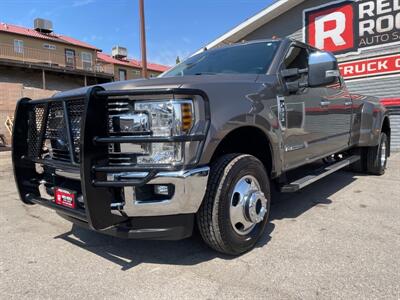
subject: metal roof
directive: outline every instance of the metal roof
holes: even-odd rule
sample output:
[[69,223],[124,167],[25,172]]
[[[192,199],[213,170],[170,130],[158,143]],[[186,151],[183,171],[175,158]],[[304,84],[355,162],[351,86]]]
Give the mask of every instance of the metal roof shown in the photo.
[[[110,55],[103,53],[98,53],[97,57],[105,62],[118,65],[141,69],[142,65],[140,61],[133,59],[117,59],[113,57]],[[170,67],[162,65],[152,63],[148,63],[147,66],[149,71],[163,72],[169,69]]]
[[3,23],[0,23],[0,32],[4,32],[32,37],[61,43],[73,45],[98,51],[102,51],[96,47],[86,43],[70,37],[53,33],[47,34],[42,33],[35,30],[15,25]]

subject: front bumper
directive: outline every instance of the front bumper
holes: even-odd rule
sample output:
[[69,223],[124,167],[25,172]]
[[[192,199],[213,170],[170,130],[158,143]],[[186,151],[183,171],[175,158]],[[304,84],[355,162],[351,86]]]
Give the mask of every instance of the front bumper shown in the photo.
[[[170,172],[158,172],[148,183],[148,185],[155,185],[172,186],[174,190],[172,197],[156,201],[151,199],[144,201],[137,196],[133,187],[124,187],[124,197],[125,201],[119,206],[117,205],[113,212],[123,216],[133,217],[158,216],[197,213],[205,193],[210,167],[203,167],[184,171]],[[139,175],[146,176],[145,174],[125,174],[136,179]]]
[[[13,138],[13,159],[14,173],[21,200],[28,204],[40,204],[55,210],[64,217],[80,225],[115,236],[131,238],[141,238],[174,239],[187,237],[192,230],[194,214],[199,208],[205,193],[209,172],[208,166],[198,167],[195,163],[177,168],[167,166],[163,167],[144,169],[134,165],[115,166],[108,163],[108,143],[131,143],[176,142],[186,144],[191,149],[197,149],[196,156],[200,155],[210,123],[207,95],[197,90],[174,90],[140,91],[136,90],[124,91],[105,91],[95,86],[84,95],[73,96],[73,101],[82,101],[84,108],[78,137],[68,114],[71,97],[39,100],[21,99],[18,104],[15,115]],[[205,104],[204,123],[200,124],[201,132],[196,132],[184,137],[122,136],[110,136],[106,122],[93,122],[93,120],[108,120],[107,102],[109,96],[122,95],[170,94],[199,96]],[[60,163],[38,157],[36,152],[32,153],[29,147],[33,144],[39,150],[43,139],[43,128],[46,128],[46,114],[54,102],[63,107],[66,132],[70,153],[70,162]],[[76,191],[79,204],[74,208],[63,207],[55,203],[51,190],[58,187]],[[143,200],[136,191],[157,185],[167,185],[173,187],[173,192],[162,198],[153,199],[149,197]],[[32,135],[32,122],[30,123],[32,112],[36,108],[38,104],[44,115],[43,119],[36,118],[33,124],[34,130]],[[75,145],[80,145],[80,152],[74,152]],[[38,166],[44,170],[38,172]]]
[[[194,223],[194,214],[185,214],[183,215],[177,215],[153,217],[138,217],[130,219],[125,223],[110,227],[101,231],[101,233],[119,238],[128,239],[164,240],[179,240],[190,237],[192,235]],[[87,222],[82,221],[65,214],[58,212],[60,216],[80,227],[91,230],[92,229]]]

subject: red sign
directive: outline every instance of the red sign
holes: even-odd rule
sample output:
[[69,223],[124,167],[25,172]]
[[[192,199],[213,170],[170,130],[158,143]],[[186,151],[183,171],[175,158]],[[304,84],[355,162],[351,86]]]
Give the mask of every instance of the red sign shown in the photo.
[[310,44],[320,49],[330,51],[336,54],[342,54],[352,52],[356,52],[360,49],[372,48],[384,44],[400,44],[400,0],[357,0],[359,1],[348,0],[338,1],[330,2],[321,6],[308,9],[304,11],[304,19],[305,41]]
[[75,208],[75,199],[76,193],[68,190],[57,188],[55,190],[55,202],[56,204],[70,208]]
[[353,24],[354,14],[354,10],[353,3],[345,2],[339,5],[335,4],[330,6],[307,13],[306,16],[308,39],[308,43],[315,46],[316,48],[334,52],[349,50],[354,49],[354,28]]
[[341,72],[342,76],[346,79],[360,78],[367,77],[383,75],[391,74],[400,73],[400,54],[365,59],[341,63],[339,65]]

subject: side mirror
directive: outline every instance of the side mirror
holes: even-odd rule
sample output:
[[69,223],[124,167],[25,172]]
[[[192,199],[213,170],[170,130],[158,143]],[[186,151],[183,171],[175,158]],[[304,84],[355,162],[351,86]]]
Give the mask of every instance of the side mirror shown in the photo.
[[[281,71],[281,75],[283,79],[294,77],[298,77],[302,75],[303,74],[308,74],[308,69],[303,69],[294,68],[290,69],[285,69]],[[289,93],[293,93],[297,92],[300,88],[307,87],[309,83],[301,82],[299,80],[295,80],[293,81],[289,81],[285,82],[286,89]]]
[[308,83],[309,87],[317,87],[324,86],[332,84],[336,82],[338,77],[340,77],[340,72],[338,67],[338,63],[334,55],[328,52],[323,52],[321,51],[310,54],[309,59],[309,63]]

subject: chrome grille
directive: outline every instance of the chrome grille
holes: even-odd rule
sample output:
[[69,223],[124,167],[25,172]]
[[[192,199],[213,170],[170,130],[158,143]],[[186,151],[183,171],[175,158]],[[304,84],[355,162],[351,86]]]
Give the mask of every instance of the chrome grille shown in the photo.
[[[109,135],[138,135],[149,134],[149,130],[148,126],[149,119],[147,115],[145,116],[140,112],[134,112],[134,102],[127,98],[119,97],[121,98],[110,98],[108,104]],[[109,153],[108,160],[109,164],[114,166],[118,165],[125,166],[136,164],[138,155],[144,155],[150,151],[151,145],[147,144],[139,144],[129,143],[125,144],[113,143],[109,143]],[[131,124],[134,131],[130,132],[125,132],[121,131],[122,124],[126,119],[133,123]]]

